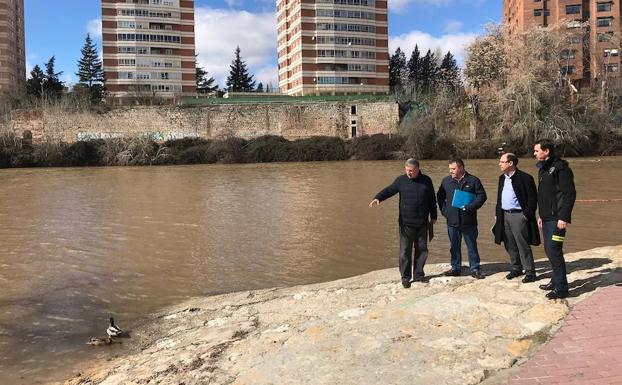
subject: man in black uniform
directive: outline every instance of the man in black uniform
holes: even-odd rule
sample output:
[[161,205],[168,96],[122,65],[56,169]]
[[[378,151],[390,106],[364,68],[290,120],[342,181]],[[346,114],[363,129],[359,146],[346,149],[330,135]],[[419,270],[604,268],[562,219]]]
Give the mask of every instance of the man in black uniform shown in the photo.
[[534,155],[538,162],[537,166],[539,170],[538,175],[539,182],[538,191],[538,209],[539,213],[538,224],[542,229],[545,251],[552,266],[552,278],[550,283],[539,287],[544,290],[550,290],[546,297],[550,299],[564,298],[568,296],[568,287],[566,267],[563,252],[563,244],[565,237],[567,225],[571,223],[571,214],[576,197],[573,173],[569,166],[567,161],[558,158],[555,154],[553,141],[547,140],[539,140],[534,146]]
[[424,281],[424,267],[428,253],[427,245],[428,239],[428,226],[435,223],[437,219],[436,201],[432,181],[428,176],[421,173],[418,160],[408,159],[405,164],[405,174],[396,178],[394,182],[376,195],[369,205],[371,207],[399,193],[399,216],[400,244],[399,267],[403,286],[408,289],[411,285],[412,271],[412,252],[414,243],[415,257],[414,281]]

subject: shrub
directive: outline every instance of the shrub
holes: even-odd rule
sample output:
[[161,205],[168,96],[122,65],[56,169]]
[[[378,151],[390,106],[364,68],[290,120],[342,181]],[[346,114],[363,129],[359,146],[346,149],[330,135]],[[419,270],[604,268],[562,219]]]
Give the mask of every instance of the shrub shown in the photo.
[[246,148],[246,156],[248,161],[261,163],[262,162],[271,162],[284,160],[291,147],[291,142],[280,136],[267,135],[250,140]]
[[405,142],[405,137],[398,135],[376,134],[369,136],[363,136],[352,139],[350,143],[350,154],[353,159],[368,160],[381,160],[392,159],[394,158],[393,153],[400,150]]
[[214,163],[218,160],[215,154],[209,150],[209,145],[204,144],[190,147],[182,151],[177,155],[176,160],[176,164],[201,164]]
[[301,139],[292,142],[289,151],[287,152],[285,161],[327,161],[344,160],[348,158],[344,142],[342,139],[335,137],[320,136],[316,137]]
[[46,141],[34,147],[33,154],[33,161],[34,165],[42,167],[58,167],[65,166],[69,163],[65,157],[68,147],[65,143],[59,142],[48,142]]
[[104,140],[91,140],[89,141],[79,141],[71,144],[65,149],[63,157],[67,165],[72,166],[95,166],[100,164],[99,147],[103,146]]
[[241,138],[234,137],[230,137],[225,139],[214,141],[208,146],[208,151],[217,158],[217,162],[224,163],[242,163],[246,162],[244,149],[247,144],[247,141]]

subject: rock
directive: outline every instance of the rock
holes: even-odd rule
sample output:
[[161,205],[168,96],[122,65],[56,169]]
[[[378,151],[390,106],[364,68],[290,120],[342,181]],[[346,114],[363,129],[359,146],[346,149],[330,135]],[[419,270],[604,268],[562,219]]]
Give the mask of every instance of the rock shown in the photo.
[[[468,277],[440,277],[447,265],[426,266],[427,276],[439,276],[428,283],[414,283],[410,289],[402,289],[397,269],[388,269],[338,281],[295,287],[229,294],[192,300],[153,316],[128,344],[132,347],[125,357],[106,362],[96,362],[93,369],[71,379],[65,384],[204,384],[260,385],[265,384],[295,385],[336,384],[477,384],[525,359],[557,330],[571,307],[600,287],[622,282],[622,246],[601,248],[567,255],[571,297],[562,301],[547,301],[538,286],[542,281],[528,284],[505,280],[506,271],[491,271],[484,264],[487,280],[475,280]],[[538,261],[538,273],[543,274],[548,268],[548,262]]]

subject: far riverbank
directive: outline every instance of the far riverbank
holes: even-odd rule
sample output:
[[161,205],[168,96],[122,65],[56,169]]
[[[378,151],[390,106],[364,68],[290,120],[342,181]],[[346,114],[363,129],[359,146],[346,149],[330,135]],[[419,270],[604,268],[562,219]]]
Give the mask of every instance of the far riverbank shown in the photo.
[[[420,135],[405,136],[394,134],[381,134],[362,136],[347,140],[336,137],[319,136],[291,141],[279,136],[261,136],[250,140],[234,137],[214,139],[189,138],[159,142],[147,137],[114,138],[79,141],[70,144],[61,142],[49,142],[35,143],[8,133],[0,136],[0,168],[25,167],[74,167],[97,166],[160,165],[205,164],[222,163],[228,164],[247,163],[367,160],[397,160],[410,158],[445,160],[452,156],[468,159],[494,159],[502,149],[515,152],[520,155],[530,154],[531,149],[524,145],[509,145],[498,139],[460,140],[455,138]],[[562,147],[558,153],[567,155],[615,155],[615,153],[602,154],[597,147],[586,145],[582,147]]]

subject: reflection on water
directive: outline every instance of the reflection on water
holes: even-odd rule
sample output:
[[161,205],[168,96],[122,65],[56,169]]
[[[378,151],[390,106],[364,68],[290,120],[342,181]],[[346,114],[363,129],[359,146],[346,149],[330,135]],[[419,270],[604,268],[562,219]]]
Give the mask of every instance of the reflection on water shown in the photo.
[[[193,296],[331,280],[397,265],[397,198],[391,200],[372,210],[366,207],[373,195],[403,171],[401,161],[290,164],[178,166],[170,167],[0,170],[0,339],[0,384],[31,384],[65,377],[77,370],[80,361],[123,351],[123,346],[99,350],[85,345],[90,337],[104,335],[108,315],[114,315],[122,327],[130,328],[151,312]],[[565,250],[569,251],[620,243],[621,203],[577,203]],[[576,176],[579,199],[620,198],[619,190],[612,181],[622,177],[616,158],[570,160]],[[494,245],[488,231],[493,220],[498,168],[496,160],[466,162],[468,171],[482,178],[490,199],[480,212],[480,250],[484,261],[508,261],[502,247]],[[448,243],[441,218],[430,251],[430,262],[448,262]],[[435,188],[447,171],[446,161],[422,162],[422,170],[433,178]],[[535,173],[533,159],[523,159],[520,165],[526,171]],[[535,249],[536,257],[545,257],[541,248]]]

